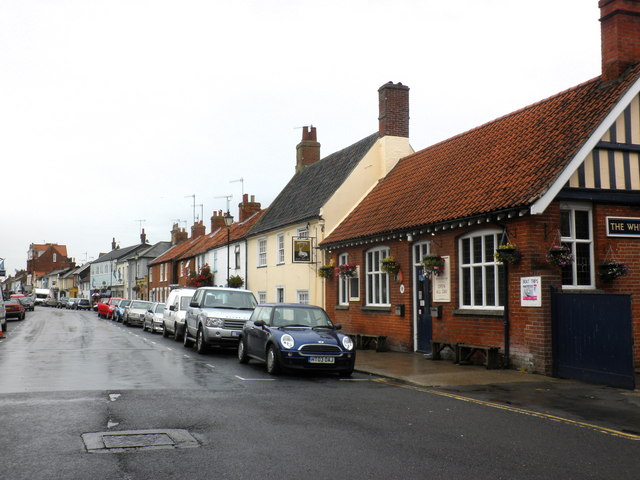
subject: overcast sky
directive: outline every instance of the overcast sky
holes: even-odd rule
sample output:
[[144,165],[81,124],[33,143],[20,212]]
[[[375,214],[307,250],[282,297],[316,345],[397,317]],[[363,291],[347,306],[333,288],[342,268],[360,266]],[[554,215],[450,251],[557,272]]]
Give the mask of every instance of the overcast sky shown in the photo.
[[377,131],[378,88],[389,80],[410,86],[410,141],[415,151],[600,75],[600,30],[597,0],[261,0],[1,0],[0,9],[0,256],[6,259],[7,274],[26,267],[26,253],[31,243],[61,243],[80,264],[110,250],[112,237],[123,247],[138,243],[141,225],[151,243],[170,239],[171,225],[179,219],[188,229],[193,222],[193,198],[209,229],[212,210],[227,210],[224,196],[231,195],[231,213],[236,216],[243,188],[266,208],[294,174],[296,148],[304,124],[316,126],[323,157]]

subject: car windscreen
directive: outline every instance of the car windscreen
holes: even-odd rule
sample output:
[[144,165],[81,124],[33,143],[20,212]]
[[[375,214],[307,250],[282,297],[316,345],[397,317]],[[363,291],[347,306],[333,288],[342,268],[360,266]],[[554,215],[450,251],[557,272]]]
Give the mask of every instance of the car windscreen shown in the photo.
[[150,302],[144,301],[133,301],[130,306],[131,309],[144,309],[146,310],[150,306]]
[[333,324],[323,310],[319,308],[300,308],[293,306],[289,307],[276,307],[273,314],[272,324],[279,327],[288,326],[323,327],[332,328]]
[[191,296],[182,296],[184,297],[180,297],[180,305],[179,309],[182,310],[187,310],[187,308],[188,308],[192,298]]
[[130,305],[132,301],[130,300],[121,300],[119,304],[120,307],[126,307]]
[[206,291],[203,301],[202,306],[206,308],[223,308],[246,309],[254,309],[257,304],[255,298],[251,292],[233,291]]
[[155,309],[155,313],[163,313],[164,307],[165,309],[165,304],[163,303],[158,303]]
[[18,298],[12,298],[10,299],[5,301],[5,304],[21,305],[20,300],[19,302]]

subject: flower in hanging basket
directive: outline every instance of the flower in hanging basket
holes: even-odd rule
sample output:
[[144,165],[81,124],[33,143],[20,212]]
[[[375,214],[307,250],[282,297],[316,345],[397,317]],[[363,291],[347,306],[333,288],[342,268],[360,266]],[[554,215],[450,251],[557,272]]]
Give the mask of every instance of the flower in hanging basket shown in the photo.
[[424,256],[422,262],[424,266],[424,271],[427,276],[433,275],[438,276],[444,273],[445,261],[441,256],[433,254]]
[[506,243],[498,246],[494,254],[495,261],[505,264],[514,264],[519,262],[521,257],[521,253],[514,244]]
[[395,260],[393,256],[389,256],[381,260],[381,270],[386,273],[390,275],[394,275],[399,271],[400,266]]
[[336,274],[342,278],[352,277],[355,276],[357,266],[353,264],[343,264],[339,265],[335,268],[336,272]]
[[630,269],[624,263],[609,261],[610,262],[605,262],[599,265],[598,268],[600,278],[605,281],[611,281],[615,279],[625,275],[629,273]]
[[242,277],[239,275],[233,275],[235,276],[230,276],[228,280],[228,287],[233,288],[240,288],[244,285],[244,281]]
[[570,265],[573,262],[574,258],[569,248],[563,245],[553,245],[549,250],[546,256],[547,261],[549,264],[562,267]]
[[324,265],[318,268],[318,276],[322,278],[329,279],[333,278],[333,277],[335,273],[335,269],[333,265]]

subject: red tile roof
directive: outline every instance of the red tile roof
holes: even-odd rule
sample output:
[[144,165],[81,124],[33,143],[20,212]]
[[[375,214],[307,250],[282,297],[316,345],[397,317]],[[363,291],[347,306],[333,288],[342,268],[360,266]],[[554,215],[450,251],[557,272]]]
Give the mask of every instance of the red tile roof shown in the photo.
[[599,77],[549,98],[422,150],[400,160],[396,166],[322,243],[323,246],[400,230],[406,230],[508,209],[529,206],[549,188],[623,95],[639,79],[640,66],[632,70],[618,82],[603,85]]

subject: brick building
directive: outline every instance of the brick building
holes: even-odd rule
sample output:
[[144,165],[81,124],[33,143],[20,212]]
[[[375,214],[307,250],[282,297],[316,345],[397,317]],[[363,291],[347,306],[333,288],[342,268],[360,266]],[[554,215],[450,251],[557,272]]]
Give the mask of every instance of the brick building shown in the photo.
[[[392,349],[438,353],[447,345],[460,356],[465,351],[479,359],[496,348],[505,364],[549,374],[624,386],[633,385],[633,367],[640,368],[640,305],[629,300],[640,293],[640,0],[601,0],[602,75],[568,90],[405,157],[322,243],[328,262],[358,265],[357,277],[328,279],[326,309],[349,332],[385,336]],[[430,253],[446,261],[441,275],[428,274],[423,259]],[[508,243],[516,246],[516,264],[494,258],[497,247]],[[555,245],[568,249],[563,266],[554,265]],[[393,274],[385,270],[382,260],[392,256],[400,269]],[[609,275],[615,264],[624,276]]]
[[38,280],[46,274],[56,270],[67,269],[75,265],[72,260],[67,256],[67,246],[50,243],[44,244],[31,244],[27,256],[27,285],[35,286],[38,285]]

